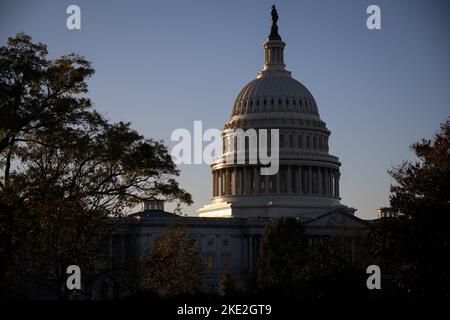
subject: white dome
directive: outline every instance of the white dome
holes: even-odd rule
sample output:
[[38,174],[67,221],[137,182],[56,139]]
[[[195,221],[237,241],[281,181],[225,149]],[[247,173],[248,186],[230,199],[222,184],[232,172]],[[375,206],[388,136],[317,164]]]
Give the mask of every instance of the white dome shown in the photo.
[[[292,78],[291,73],[285,69],[284,58],[284,43],[281,39],[274,19],[270,35],[264,44],[265,54],[265,61],[262,71],[258,72],[257,77],[244,86],[235,100],[230,119],[225,123],[222,135],[224,150],[222,155],[211,165],[213,177],[211,203],[198,210],[200,216],[209,217],[251,217],[264,216],[268,217],[291,216],[310,218],[326,213],[337,207],[341,208],[339,188],[340,166],[339,159],[329,153],[329,140],[330,132],[320,117],[314,97],[304,85]],[[278,168],[276,173],[270,176],[261,174],[261,169],[266,165],[256,161],[252,162],[246,155],[244,162],[228,161],[226,159],[238,159],[236,132],[237,129],[248,130],[275,130],[279,148],[275,156]],[[244,156],[250,148],[253,139],[253,150],[260,148],[255,139],[246,138]],[[347,207],[348,212],[352,214],[355,210]]]
[[307,88],[298,81],[287,75],[265,75],[253,80],[243,87],[236,99],[233,108],[232,116],[252,113],[290,111],[313,114],[318,115],[318,109],[314,98]]

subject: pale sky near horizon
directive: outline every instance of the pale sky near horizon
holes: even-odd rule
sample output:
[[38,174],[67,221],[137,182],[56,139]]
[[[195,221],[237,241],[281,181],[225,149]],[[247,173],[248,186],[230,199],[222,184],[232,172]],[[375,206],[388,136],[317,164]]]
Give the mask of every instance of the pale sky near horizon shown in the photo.
[[[377,207],[387,205],[390,180],[387,169],[414,158],[409,146],[422,138],[431,138],[450,114],[450,18],[450,1],[313,0],[191,1],[49,1],[0,0],[0,45],[4,45],[8,37],[22,31],[31,35],[34,41],[46,43],[52,57],[72,52],[80,53],[92,62],[97,73],[89,80],[89,96],[98,110],[112,121],[126,121],[147,137],[164,140],[169,146],[172,130],[179,128],[193,129],[193,121],[202,119],[204,128],[222,128],[230,115],[233,102],[242,87],[254,78],[262,66],[264,57],[262,44],[270,31],[270,7],[274,2],[278,7],[280,35],[286,43],[285,60],[288,70],[311,91],[316,100],[321,117],[331,131],[330,152],[341,160],[341,202],[357,209],[356,215],[367,220],[375,217]],[[182,165],[179,181],[186,190],[192,193],[195,204],[183,210],[190,215],[210,200],[211,192],[211,178],[209,165]],[[381,30],[368,30],[366,26],[366,7],[375,3],[381,7]],[[66,25],[66,8],[73,3],[81,7],[81,30],[67,30]]]

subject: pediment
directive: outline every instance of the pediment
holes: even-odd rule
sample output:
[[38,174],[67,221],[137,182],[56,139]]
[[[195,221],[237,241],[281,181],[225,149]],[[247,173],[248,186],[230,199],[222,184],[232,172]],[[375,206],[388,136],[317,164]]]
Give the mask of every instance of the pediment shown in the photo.
[[365,221],[347,213],[338,211],[332,211],[332,212],[325,214],[305,223],[306,228],[321,228],[344,229],[366,229],[368,226]]

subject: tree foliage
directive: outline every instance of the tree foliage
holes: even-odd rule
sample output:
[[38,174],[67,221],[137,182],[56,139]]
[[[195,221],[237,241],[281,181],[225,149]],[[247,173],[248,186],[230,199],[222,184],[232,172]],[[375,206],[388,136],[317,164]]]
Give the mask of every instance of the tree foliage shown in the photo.
[[226,272],[224,272],[220,283],[219,286],[220,292],[223,296],[227,298],[236,296],[239,292],[239,290],[238,286],[236,282],[233,278],[230,273]]
[[304,229],[300,222],[295,218],[279,218],[272,222],[265,230],[261,242],[260,254],[257,261],[257,285],[260,290],[265,291],[272,291],[288,293],[297,289],[301,280],[302,280],[304,271],[301,267],[305,264],[304,258],[304,254],[307,244],[304,235]]
[[391,187],[391,194],[390,198],[392,209],[401,214],[398,218],[384,220],[374,227],[370,235],[370,248],[373,258],[378,260],[383,270],[387,272],[389,277],[387,281],[392,290],[393,294],[399,294],[413,296],[449,295],[450,279],[448,271],[450,267],[446,256],[450,246],[450,149],[450,118],[441,127],[432,140],[423,140],[414,144],[412,149],[417,157],[417,161],[407,161],[389,171],[395,182]]
[[257,284],[260,294],[288,298],[325,298],[357,295],[361,288],[361,270],[358,270],[352,262],[351,239],[348,235],[326,235],[315,236],[305,234],[303,226],[297,218],[279,218],[267,227],[262,238],[261,249],[257,264]]
[[155,242],[152,248],[143,261],[144,279],[146,286],[151,290],[166,298],[171,298],[182,295],[191,294],[195,294],[199,292],[202,284],[201,276],[203,271],[203,265],[196,240],[189,234],[185,228],[178,224],[172,224],[167,226],[165,231]]
[[95,73],[89,61],[75,54],[60,57],[52,60],[47,58],[47,47],[40,43],[33,43],[29,35],[19,34],[9,40],[7,45],[0,48],[0,164],[3,170],[0,181],[0,257],[2,261],[1,276],[3,284],[25,275],[45,285],[59,297],[64,297],[67,293],[64,285],[65,269],[68,265],[77,264],[81,267],[85,276],[105,264],[107,246],[99,246],[111,230],[110,217],[118,217],[142,199],[160,197],[170,201],[192,204],[191,196],[178,186],[174,178],[179,172],[162,142],[147,139],[131,128],[129,123],[110,123],[92,108],[91,101],[83,95],[87,92],[87,79]]

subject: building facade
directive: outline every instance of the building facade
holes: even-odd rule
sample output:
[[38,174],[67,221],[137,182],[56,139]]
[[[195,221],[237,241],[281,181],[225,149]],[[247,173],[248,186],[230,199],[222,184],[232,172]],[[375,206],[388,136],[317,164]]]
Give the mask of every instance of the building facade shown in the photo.
[[[285,44],[278,33],[277,21],[278,16],[274,7],[271,15],[273,19],[270,34],[264,43],[264,53],[265,61],[262,71],[258,72],[256,78],[245,85],[235,100],[230,119],[226,122],[222,133],[224,150],[223,155],[212,164],[212,197],[211,202],[198,210],[199,217],[273,217],[288,216],[314,218],[337,208],[350,214],[354,214],[355,210],[341,204],[339,181],[341,164],[336,156],[329,154],[329,142],[330,132],[321,118],[315,99],[307,88],[292,77],[291,72],[285,69],[284,56]],[[259,160],[251,162],[249,149],[254,148],[258,154],[262,137],[258,136],[258,141],[251,137],[252,130],[271,132],[278,129],[279,137],[279,171],[273,175],[262,175],[260,169],[264,167]],[[239,140],[236,136],[237,129],[249,133],[245,139],[245,145],[239,148]],[[239,152],[245,148],[245,163],[238,163]],[[234,159],[231,164],[227,159]]]
[[[175,221],[185,226],[197,241],[206,267],[204,278],[204,291],[217,292],[224,272],[228,272],[242,288],[255,269],[260,242],[264,229],[276,218],[286,216],[297,217],[304,226],[307,234],[319,237],[336,234],[349,236],[352,249],[358,238],[368,232],[368,223],[354,216],[355,209],[341,204],[339,183],[340,175],[340,163],[337,157],[329,154],[329,141],[330,133],[321,117],[313,95],[285,69],[284,56],[285,44],[278,33],[276,9],[272,10],[273,19],[270,35],[264,43],[265,64],[262,71],[242,89],[235,101],[230,119],[225,124],[222,134],[224,147],[235,144],[233,133],[237,129],[279,129],[279,172],[274,175],[260,175],[261,164],[253,164],[249,161],[242,164],[228,164],[223,159],[228,156],[237,157],[237,148],[226,147],[222,156],[212,164],[212,195],[211,202],[198,210],[198,217],[182,217],[165,211],[161,201],[144,204],[142,210],[121,221],[111,240],[112,258],[124,262],[131,251],[139,258],[146,254],[167,226]],[[114,292],[127,293],[117,288],[120,284],[105,283],[99,291],[102,298],[111,298]]]

